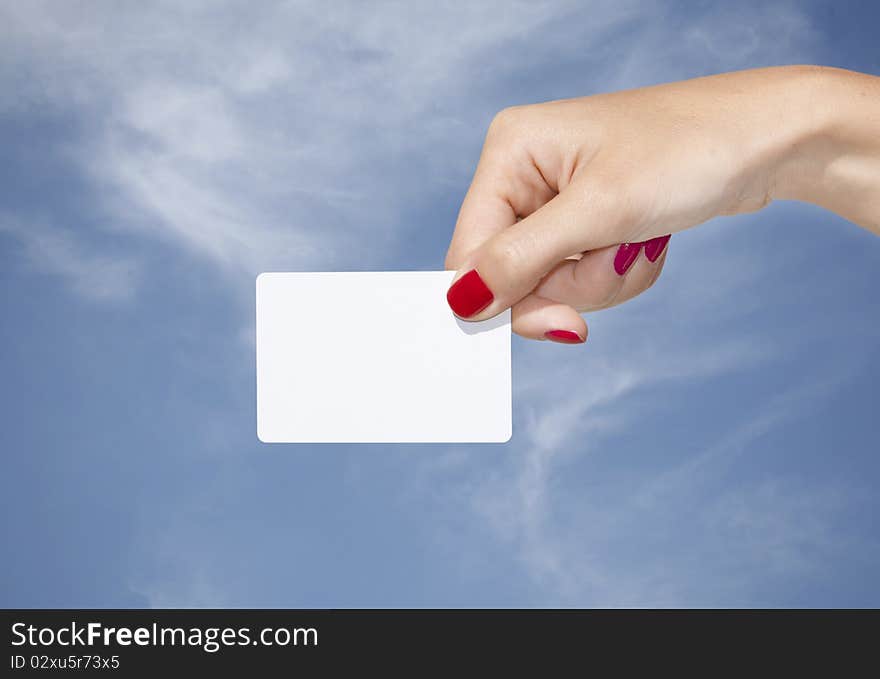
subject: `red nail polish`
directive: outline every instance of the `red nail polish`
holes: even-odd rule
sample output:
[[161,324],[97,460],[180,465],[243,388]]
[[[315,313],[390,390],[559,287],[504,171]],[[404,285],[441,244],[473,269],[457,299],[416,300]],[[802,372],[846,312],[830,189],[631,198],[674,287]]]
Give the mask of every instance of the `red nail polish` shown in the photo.
[[457,280],[449,289],[447,293],[448,304],[455,314],[462,318],[468,318],[478,313],[487,307],[494,300],[494,296],[474,268]]
[[585,339],[581,337],[575,332],[566,330],[552,330],[545,332],[544,337],[552,341],[567,344],[577,344],[584,343]]
[[625,243],[620,245],[614,259],[614,269],[618,275],[624,275],[636,260],[641,248],[641,243]]
[[665,248],[671,237],[671,235],[667,235],[649,240],[644,243],[644,251],[647,258],[650,262],[655,262],[660,256]]

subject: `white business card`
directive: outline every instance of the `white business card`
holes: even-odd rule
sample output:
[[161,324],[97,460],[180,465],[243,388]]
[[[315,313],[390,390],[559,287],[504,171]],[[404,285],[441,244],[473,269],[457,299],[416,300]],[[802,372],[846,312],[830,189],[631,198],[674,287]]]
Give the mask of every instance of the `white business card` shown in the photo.
[[512,424],[510,337],[510,310],[488,321],[473,323],[458,320],[451,312],[444,297],[455,272],[358,272],[264,273],[256,278],[257,431],[262,442],[504,442],[510,440]]

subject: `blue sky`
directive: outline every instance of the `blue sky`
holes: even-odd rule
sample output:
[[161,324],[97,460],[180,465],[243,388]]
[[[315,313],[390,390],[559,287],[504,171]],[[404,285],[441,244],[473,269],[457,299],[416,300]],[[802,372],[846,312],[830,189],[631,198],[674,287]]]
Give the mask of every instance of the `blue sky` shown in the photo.
[[880,240],[830,214],[807,205],[778,203],[755,215],[723,219],[673,238],[664,274],[656,286],[634,302],[590,317],[591,337],[583,348],[514,340],[514,439],[505,445],[260,445],[255,438],[254,276],[264,270],[438,269],[491,116],[503,106],[581,95],[741,68],[784,63],[823,63],[880,74],[875,3],[618,2],[329,4],[212,3],[86,4],[4,2],[0,10],[0,301],[2,606],[879,606],[880,478],[875,400],[880,374]]

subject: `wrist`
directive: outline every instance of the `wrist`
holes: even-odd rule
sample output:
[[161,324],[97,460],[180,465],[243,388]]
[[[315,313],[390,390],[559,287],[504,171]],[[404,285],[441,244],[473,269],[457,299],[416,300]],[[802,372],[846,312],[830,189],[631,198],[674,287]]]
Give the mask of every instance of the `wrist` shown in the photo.
[[788,115],[779,122],[790,129],[783,133],[789,135],[771,182],[771,197],[777,199],[791,199],[817,204],[860,222],[851,204],[869,200],[877,186],[876,168],[880,162],[880,79],[834,68],[816,67],[790,67],[792,92]]
[[798,66],[788,68],[787,92],[783,115],[778,116],[776,123],[784,140],[773,175],[770,190],[772,199],[811,201],[820,189],[825,169],[833,160],[835,153],[832,131],[834,127],[835,113],[826,98],[836,76],[834,70],[822,67]]

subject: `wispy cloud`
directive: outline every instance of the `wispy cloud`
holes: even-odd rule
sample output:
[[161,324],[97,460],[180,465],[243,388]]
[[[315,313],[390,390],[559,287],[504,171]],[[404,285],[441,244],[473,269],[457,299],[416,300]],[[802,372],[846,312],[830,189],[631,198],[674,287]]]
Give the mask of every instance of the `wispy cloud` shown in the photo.
[[111,255],[103,248],[97,249],[89,248],[69,230],[62,229],[39,222],[23,223],[16,218],[0,216],[0,236],[6,235],[16,241],[28,265],[37,271],[57,276],[69,284],[72,290],[86,298],[97,301],[117,302],[130,299],[135,292],[141,271],[138,261],[126,255]]
[[[720,359],[693,366],[683,351],[664,372],[633,371],[621,377],[600,370],[575,389],[566,378],[566,370],[544,367],[543,378],[566,396],[564,404],[535,401],[517,420],[529,422],[504,456],[493,458],[490,472],[482,467],[478,450],[466,456],[455,450],[425,463],[418,484],[421,492],[430,488],[440,506],[465,505],[483,522],[495,539],[511,548],[544,597],[542,604],[590,606],[691,606],[768,604],[759,593],[762,584],[776,577],[806,577],[831,566],[850,540],[840,528],[841,517],[859,500],[857,490],[850,495],[834,484],[810,485],[792,479],[772,478],[755,481],[739,478],[738,463],[763,436],[809,415],[847,382],[840,374],[820,384],[808,384],[754,405],[747,417],[733,423],[717,442],[690,452],[656,449],[659,459],[647,466],[629,445],[616,452],[621,438],[649,421],[664,404],[642,397],[656,387],[668,392],[673,382],[684,378],[691,389],[755,357],[746,347],[744,354],[722,350]],[[610,474],[607,460],[614,455],[623,456]],[[651,436],[643,436],[636,445],[650,446]],[[590,480],[591,470],[602,475],[605,481]],[[860,549],[878,551],[878,545],[861,544]],[[772,354],[761,357],[765,364],[773,360]],[[571,483],[565,478],[579,468]]]
[[[593,604],[614,592],[607,601],[623,594],[626,588],[620,580],[613,589],[610,581],[619,580],[611,570],[601,567],[602,556],[589,554],[588,542],[597,538],[607,521],[604,517],[594,516],[595,507],[584,516],[584,509],[594,504],[586,497],[560,496],[555,488],[558,475],[577,458],[607,452],[615,437],[638,425],[651,410],[651,405],[639,406],[634,397],[647,390],[683,380],[698,382],[759,360],[768,360],[770,355],[759,356],[747,342],[737,346],[719,347],[715,354],[694,362],[686,351],[664,358],[663,362],[647,360],[627,367],[595,364],[587,382],[581,375],[573,381],[564,368],[554,370],[543,363],[541,379],[567,396],[564,404],[535,399],[532,403],[525,432],[518,432],[515,463],[508,468],[507,474],[474,494],[473,501],[478,512],[517,546],[521,556],[534,576],[558,596],[560,602],[581,603],[586,595]],[[570,536],[556,521],[560,511],[581,516]],[[627,521],[621,514],[627,504],[615,502],[616,521]]]
[[[174,253],[216,266],[233,284],[220,295],[252,294],[250,274],[266,269],[351,268],[411,265],[413,243],[431,242],[439,266],[445,236],[428,237],[412,215],[431,212],[434,200],[453,211],[473,169],[485,126],[498,107],[543,98],[568,96],[762,64],[804,60],[817,36],[804,12],[793,3],[750,4],[747,12],[688,6],[685,17],[670,3],[598,2],[436,4],[432,3],[308,3],[96,5],[93,14],[62,3],[8,3],[0,11],[0,112],[25,117],[36,111],[83,121],[63,151],[93,187],[95,208],[107,217],[99,228],[162,242]],[[674,239],[664,281],[644,299],[595,318],[600,331],[616,338],[613,345],[592,342],[584,353],[523,349],[515,371],[517,432],[501,456],[459,447],[408,462],[413,503],[438,502],[465,526],[506,549],[523,568],[544,604],[695,604],[747,599],[755,568],[786,570],[834,552],[837,539],[828,521],[847,501],[835,492],[776,480],[749,481],[715,492],[731,460],[763,436],[800,416],[840,387],[835,381],[795,389],[755,405],[742,421],[731,422],[713,442],[665,453],[636,470],[626,466],[645,444],[630,441],[621,463],[611,464],[620,441],[652,418],[663,419],[678,388],[693,402],[713,380],[781,360],[782,350],[758,329],[729,333],[765,299],[759,283],[772,254],[733,241],[728,230],[717,227]],[[131,582],[156,605],[218,605],[247,599],[225,575],[209,540],[192,548],[202,511],[184,503],[174,511],[175,531],[143,530],[136,550],[147,562]],[[59,276],[92,299],[127,299],[141,274],[136,253],[115,251],[67,226],[33,223],[13,215],[0,226],[34,266]],[[448,551],[474,553],[483,545],[466,531],[445,535]],[[204,490],[204,504],[225,503],[221,488]],[[699,577],[707,563],[724,574],[716,578]],[[689,324],[659,322],[661,317],[695,319]],[[697,536],[689,542],[676,536],[678,530]],[[434,518],[425,529],[443,534]],[[726,324],[719,334],[703,323]]]
[[[471,74],[490,49],[509,49],[527,26],[538,26],[569,11],[568,5],[539,7],[531,3],[466,5],[453,12],[431,6],[394,3],[367,7],[354,2],[323,9],[303,4],[268,4],[248,16],[250,30],[240,31],[238,6],[157,6],[101,11],[101,23],[88,15],[34,3],[6,7],[4,57],[29,74],[30,87],[15,73],[4,73],[7,86],[14,78],[19,102],[70,108],[89,117],[88,129],[77,145],[82,168],[94,179],[117,227],[139,229],[144,235],[160,237],[235,271],[252,272],[271,267],[320,267],[353,261],[348,249],[355,241],[362,258],[385,259],[406,227],[399,223],[400,213],[418,199],[412,194],[466,175],[471,161],[467,148],[481,135],[481,125],[462,136],[462,119],[486,119],[493,111],[473,88]],[[608,5],[595,18],[591,32],[628,13]],[[464,108],[443,103],[468,101]],[[66,64],[61,78],[58,63]]]
[[[3,11],[2,83],[6,111],[36,106],[73,112],[89,121],[72,145],[81,167],[99,188],[98,198],[116,228],[135,229],[146,237],[158,237],[238,273],[272,268],[340,267],[368,260],[377,265],[400,253],[401,241],[415,229],[400,219],[415,206],[468,178],[485,124],[498,107],[515,102],[503,94],[506,83],[561,59],[555,45],[572,45],[602,65],[583,85],[591,90],[630,85],[644,78],[667,78],[684,64],[700,63],[707,68],[746,62],[756,54],[778,58],[807,33],[806,21],[798,11],[758,9],[747,30],[742,22],[718,20],[710,13],[696,18],[681,39],[668,39],[674,30],[662,8],[633,2],[594,2],[586,15],[577,3],[481,3],[450,8],[421,3],[341,3],[329,8],[301,3],[266,3],[247,13],[237,3],[183,6],[167,2],[129,8],[101,7],[99,22],[88,13],[39,2],[9,4]],[[622,62],[610,52],[618,29],[628,26],[626,57]],[[577,79],[565,88],[573,96],[580,89]],[[657,53],[674,52],[658,66]]]

